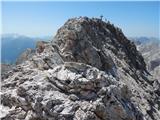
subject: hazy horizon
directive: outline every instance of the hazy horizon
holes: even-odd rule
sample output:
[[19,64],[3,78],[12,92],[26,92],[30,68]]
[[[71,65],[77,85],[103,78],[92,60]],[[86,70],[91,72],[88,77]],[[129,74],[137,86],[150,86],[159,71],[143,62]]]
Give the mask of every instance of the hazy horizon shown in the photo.
[[[33,35],[29,36],[31,35],[27,35],[16,33],[5,33],[0,35],[2,37],[7,36],[11,36],[15,35],[19,36],[23,36],[31,38],[46,38],[44,37],[48,38],[51,38],[55,36],[55,34],[51,35]],[[143,37],[147,38],[151,38],[158,39],[160,42],[160,38],[152,36],[125,36],[128,38],[143,38]]]

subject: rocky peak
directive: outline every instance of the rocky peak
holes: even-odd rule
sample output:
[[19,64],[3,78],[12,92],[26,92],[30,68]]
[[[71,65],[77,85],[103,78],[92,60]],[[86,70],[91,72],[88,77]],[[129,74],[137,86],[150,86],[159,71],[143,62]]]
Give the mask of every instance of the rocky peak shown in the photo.
[[43,42],[39,42],[37,45],[36,51],[25,61],[17,65],[14,69],[9,72],[8,76],[4,78],[2,82],[1,99],[1,116],[2,120],[22,120],[20,119],[29,120],[160,120],[160,99],[159,95],[160,91],[159,87],[160,85],[160,81],[151,79],[146,72],[146,67],[143,58],[136,49],[135,45],[126,38],[121,30],[108,22],[105,22],[100,19],[94,18],[81,17],[77,18],[69,19],[58,31],[52,42],[47,43]]
[[133,42],[130,42],[124,35],[121,29],[116,27],[112,24],[109,23],[111,22],[105,22],[100,19],[94,18],[91,19],[87,17],[79,17],[81,18],[76,18],[70,19],[59,29],[53,41],[53,43],[57,44],[61,55],[63,57],[64,61],[69,61],[80,62],[88,64],[98,68],[102,70],[107,70],[115,66],[115,65],[117,61],[114,61],[112,56],[114,55],[115,56],[119,59],[124,60],[130,67],[131,68],[136,69],[134,70],[146,71],[146,66],[142,56],[140,54],[137,50],[136,47]]

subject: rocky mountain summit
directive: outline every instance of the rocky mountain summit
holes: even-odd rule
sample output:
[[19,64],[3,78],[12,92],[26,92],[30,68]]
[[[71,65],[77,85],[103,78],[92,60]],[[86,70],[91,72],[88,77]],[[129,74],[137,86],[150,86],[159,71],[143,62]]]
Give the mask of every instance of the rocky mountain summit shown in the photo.
[[52,42],[40,42],[37,46],[35,52],[26,60],[9,71],[7,76],[2,79],[1,96],[1,119],[4,120],[160,120],[160,81],[152,79],[149,75],[143,58],[136,48],[133,42],[129,41],[125,36],[121,30],[109,22],[104,22],[102,19],[83,17],[69,19],[58,31]]

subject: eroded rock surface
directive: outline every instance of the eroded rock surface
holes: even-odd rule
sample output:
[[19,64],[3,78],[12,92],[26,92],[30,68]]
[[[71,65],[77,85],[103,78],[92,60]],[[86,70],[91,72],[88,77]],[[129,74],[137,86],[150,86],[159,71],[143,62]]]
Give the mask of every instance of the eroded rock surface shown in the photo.
[[1,101],[1,116],[2,120],[82,120],[160,120],[160,101],[159,88],[160,86],[159,81],[155,81],[149,78],[145,63],[142,56],[136,49],[135,45],[124,36],[121,30],[108,22],[104,22],[100,19],[94,18],[81,17],[77,18],[69,19],[58,31],[52,42],[43,44],[39,48],[31,58],[16,66],[9,77],[2,80]]

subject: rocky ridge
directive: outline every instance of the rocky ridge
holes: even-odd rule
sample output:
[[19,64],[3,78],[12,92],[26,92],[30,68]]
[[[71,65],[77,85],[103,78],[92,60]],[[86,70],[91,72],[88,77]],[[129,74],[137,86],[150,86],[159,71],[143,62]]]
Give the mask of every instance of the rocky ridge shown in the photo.
[[148,77],[148,72],[143,58],[136,48],[136,46],[125,37],[122,30],[107,22],[102,21],[102,19],[83,17],[69,19],[58,31],[51,43],[42,42],[38,45],[34,55],[23,63],[19,64],[11,71],[9,76],[5,77],[2,81],[1,98],[1,116],[2,120],[19,120],[23,119],[28,120],[156,120],[160,119],[160,83],[158,80],[154,80]]

